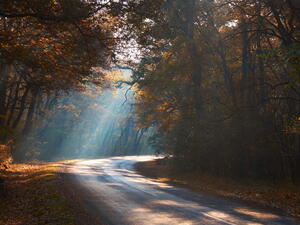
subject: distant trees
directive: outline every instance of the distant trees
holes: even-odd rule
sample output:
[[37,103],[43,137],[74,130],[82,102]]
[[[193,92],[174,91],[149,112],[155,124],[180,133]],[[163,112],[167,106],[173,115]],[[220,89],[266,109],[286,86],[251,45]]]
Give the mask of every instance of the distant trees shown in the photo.
[[223,176],[260,178],[273,180],[282,179],[289,179],[295,182],[300,178],[300,87],[299,77],[300,29],[299,7],[292,1],[217,1],[171,0],[161,1],[141,2],[140,10],[146,5],[155,8],[149,13],[138,11],[132,14],[132,18],[140,18],[139,23],[135,28],[144,58],[133,76],[137,81],[139,89],[137,113],[142,127],[156,126],[158,131],[154,138],[154,143],[159,149],[174,155],[178,166],[188,170],[193,170]]
[[52,160],[76,158],[81,157],[85,158],[90,157],[118,156],[119,155],[137,155],[151,152],[151,148],[147,146],[147,142],[146,129],[136,129],[136,117],[133,113],[132,101],[132,97],[128,96],[128,101],[124,103],[124,88],[120,90],[113,87],[107,88],[102,88],[91,84],[85,91],[74,91],[59,97],[53,107],[43,119],[36,121],[34,128],[24,137],[18,141],[16,147],[17,151],[14,155],[16,159],[28,160],[32,159],[47,160]]

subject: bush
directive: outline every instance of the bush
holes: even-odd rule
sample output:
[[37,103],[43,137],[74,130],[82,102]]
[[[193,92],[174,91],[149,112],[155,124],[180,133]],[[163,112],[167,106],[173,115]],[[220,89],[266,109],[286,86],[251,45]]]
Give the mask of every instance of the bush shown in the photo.
[[0,145],[0,170],[4,170],[8,168],[10,163],[12,162],[11,152],[11,148],[9,144],[7,145]]

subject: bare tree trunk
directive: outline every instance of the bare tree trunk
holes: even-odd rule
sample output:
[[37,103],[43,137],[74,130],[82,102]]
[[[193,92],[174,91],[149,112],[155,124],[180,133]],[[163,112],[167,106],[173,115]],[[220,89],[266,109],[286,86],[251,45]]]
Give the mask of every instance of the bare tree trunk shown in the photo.
[[248,89],[249,71],[249,53],[248,49],[249,45],[248,29],[247,25],[245,21],[242,21],[242,64],[242,77],[240,85],[240,103],[243,108],[245,105],[246,100],[245,98],[247,95]]
[[139,149],[137,148],[140,147],[141,140],[146,130],[145,128],[142,128],[137,131],[139,132],[136,132],[135,138],[133,146],[133,152],[131,152],[135,155],[138,154],[139,150],[138,152]]
[[265,70],[264,61],[261,55],[262,55],[263,51],[262,53],[261,40],[261,39],[259,36],[259,40],[257,42],[257,48],[258,62],[259,78],[258,76],[259,82],[259,104],[261,104],[265,101],[266,97],[267,93],[266,95],[265,75]]
[[26,104],[26,100],[30,89],[29,88],[25,88],[25,90],[21,99],[20,104],[20,108],[16,118],[14,121],[13,125],[12,126],[13,129],[15,129],[18,125],[23,114],[25,110]]
[[16,106],[17,106],[17,103],[19,98],[20,86],[20,82],[21,78],[19,78],[19,80],[17,82],[14,92],[15,92],[14,95],[13,100],[8,113],[8,118],[6,124],[8,126],[10,126],[11,121],[12,121]]
[[0,82],[0,127],[6,126],[5,125],[5,121],[7,110],[6,106],[7,98],[6,96],[7,92],[7,86],[8,72],[7,68],[8,69],[6,64],[2,64],[0,67],[0,75],[1,73]]
[[38,90],[33,90],[32,93],[32,97],[30,105],[28,111],[26,120],[23,131],[23,134],[28,134],[31,130],[32,126],[32,122],[34,114],[36,107],[37,100],[37,96],[39,92]]

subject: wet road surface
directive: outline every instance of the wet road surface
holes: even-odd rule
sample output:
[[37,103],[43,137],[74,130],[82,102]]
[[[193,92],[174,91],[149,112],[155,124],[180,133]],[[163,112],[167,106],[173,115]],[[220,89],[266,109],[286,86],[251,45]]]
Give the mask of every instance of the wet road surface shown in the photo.
[[103,223],[107,225],[169,225],[184,224],[188,225],[197,224],[209,225],[226,224],[232,225],[239,224],[247,225],[270,224],[300,224],[300,222],[288,217],[275,213],[271,211],[251,206],[247,204],[220,197],[203,194],[198,194],[184,188],[176,187],[165,183],[161,183],[149,178],[139,175],[134,169],[134,164],[138,162],[152,160],[154,156],[130,156],[128,157],[117,157],[94,160],[85,160],[66,166],[66,170],[69,177],[75,185],[75,189],[79,190],[82,194],[80,197],[85,206],[100,218]]

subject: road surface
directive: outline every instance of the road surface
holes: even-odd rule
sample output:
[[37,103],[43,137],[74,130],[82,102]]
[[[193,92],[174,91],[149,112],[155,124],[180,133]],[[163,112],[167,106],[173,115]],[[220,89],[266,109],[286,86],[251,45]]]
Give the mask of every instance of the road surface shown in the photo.
[[221,197],[198,194],[186,189],[172,186],[168,184],[156,182],[155,180],[139,175],[134,169],[134,164],[141,161],[153,160],[154,156],[132,156],[128,157],[117,157],[94,160],[83,160],[67,166],[65,170],[74,184],[76,189],[80,190],[80,197],[85,206],[95,214],[97,214],[106,225],[169,225],[184,224],[188,225],[197,224],[209,225],[226,224],[232,225],[239,224],[247,225],[270,224],[300,224],[291,218],[280,215],[267,210],[261,209],[236,201],[226,199]]

